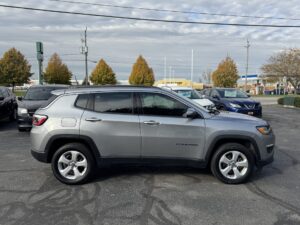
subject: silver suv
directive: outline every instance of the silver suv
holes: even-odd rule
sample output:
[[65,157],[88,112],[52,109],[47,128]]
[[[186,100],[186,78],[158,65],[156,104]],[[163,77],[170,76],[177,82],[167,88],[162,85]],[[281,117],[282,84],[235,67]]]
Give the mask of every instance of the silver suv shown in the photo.
[[38,109],[33,118],[33,128],[31,132],[32,154],[37,160],[52,164],[53,173],[58,180],[67,184],[73,184],[84,183],[93,176],[97,168],[108,164],[153,163],[161,165],[172,165],[177,164],[204,168],[209,166],[216,177],[226,183],[235,184],[247,181],[255,166],[260,167],[273,161],[274,147],[275,138],[268,123],[263,120],[245,115],[227,112],[220,112],[214,109],[208,110],[188,99],[166,90],[153,87],[117,86],[106,86],[102,87],[61,90],[53,92],[53,96],[45,107]]

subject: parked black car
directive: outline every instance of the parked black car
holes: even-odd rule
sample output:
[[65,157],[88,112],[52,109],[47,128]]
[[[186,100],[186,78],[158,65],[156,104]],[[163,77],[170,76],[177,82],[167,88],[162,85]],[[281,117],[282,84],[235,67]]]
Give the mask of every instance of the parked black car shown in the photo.
[[18,100],[19,100],[18,105],[18,127],[19,131],[23,131],[30,130],[32,126],[32,117],[36,110],[39,108],[48,101],[48,99],[52,96],[51,92],[58,89],[65,89],[69,87],[66,85],[37,85],[35,86],[31,86],[27,91],[24,97],[19,97]]
[[3,119],[9,117],[9,118],[11,121],[16,120],[17,116],[17,103],[15,95],[13,94],[9,88],[4,87],[0,87],[0,119]]

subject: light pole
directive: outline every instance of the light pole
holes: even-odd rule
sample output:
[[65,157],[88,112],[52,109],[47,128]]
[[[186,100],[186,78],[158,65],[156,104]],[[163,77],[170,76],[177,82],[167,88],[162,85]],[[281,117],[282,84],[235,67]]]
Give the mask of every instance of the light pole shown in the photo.
[[191,61],[191,88],[193,88],[193,80],[194,66],[194,51],[192,48]]
[[81,53],[85,55],[85,84],[87,87],[88,83],[88,53],[87,38],[87,26],[84,33],[84,38],[82,40],[83,45],[82,48]]
[[247,40],[247,45],[245,47],[247,48],[247,52],[246,67],[245,82],[244,90],[246,93],[247,89],[247,81],[248,71],[249,57],[249,50],[250,46],[248,38]]

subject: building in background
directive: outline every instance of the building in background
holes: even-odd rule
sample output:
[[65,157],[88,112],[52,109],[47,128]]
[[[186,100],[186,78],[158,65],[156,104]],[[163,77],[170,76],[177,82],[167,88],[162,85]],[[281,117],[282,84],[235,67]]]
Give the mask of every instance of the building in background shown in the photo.
[[184,79],[182,78],[173,78],[169,79],[165,79],[159,80],[155,82],[154,86],[162,87],[163,86],[172,86],[189,87],[193,87],[194,89],[201,90],[205,88],[206,86],[202,83],[195,82],[191,82],[191,80]]

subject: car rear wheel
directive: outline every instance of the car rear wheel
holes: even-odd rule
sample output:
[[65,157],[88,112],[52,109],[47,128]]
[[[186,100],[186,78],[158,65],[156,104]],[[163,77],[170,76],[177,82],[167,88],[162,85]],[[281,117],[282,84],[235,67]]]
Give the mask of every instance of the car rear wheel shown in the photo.
[[240,144],[236,143],[228,143],[219,147],[213,156],[211,162],[211,170],[215,177],[216,177],[220,180],[225,183],[232,184],[237,184],[245,182],[251,175],[254,167],[254,158],[251,152],[247,148]]
[[52,159],[52,170],[54,175],[57,179],[63,183],[68,184],[81,184],[86,182],[90,179],[95,168],[95,163],[93,158],[90,152],[84,144],[78,143],[70,143],[72,144],[67,144],[58,149],[55,153]]

